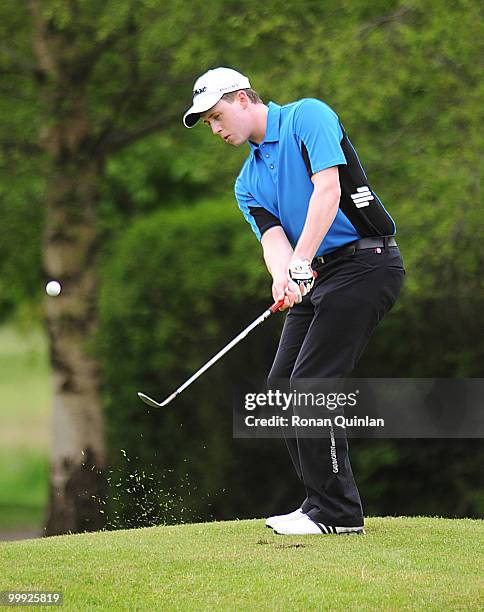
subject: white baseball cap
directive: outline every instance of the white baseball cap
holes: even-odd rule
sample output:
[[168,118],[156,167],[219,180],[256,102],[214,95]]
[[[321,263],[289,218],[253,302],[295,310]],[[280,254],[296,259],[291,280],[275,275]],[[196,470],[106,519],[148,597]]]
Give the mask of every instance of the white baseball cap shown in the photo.
[[194,85],[193,94],[193,104],[183,117],[183,123],[188,128],[192,128],[200,118],[200,114],[210,109],[221,99],[224,94],[242,89],[247,89],[251,87],[249,80],[246,76],[232,69],[223,67],[219,67],[214,69],[209,70],[197,79]]

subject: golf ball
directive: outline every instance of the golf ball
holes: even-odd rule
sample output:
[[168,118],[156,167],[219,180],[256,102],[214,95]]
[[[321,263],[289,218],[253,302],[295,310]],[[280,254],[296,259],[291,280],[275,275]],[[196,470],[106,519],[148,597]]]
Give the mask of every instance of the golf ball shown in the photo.
[[61,284],[57,281],[51,281],[47,283],[46,288],[46,293],[50,296],[54,296],[52,297],[58,296],[61,292]]

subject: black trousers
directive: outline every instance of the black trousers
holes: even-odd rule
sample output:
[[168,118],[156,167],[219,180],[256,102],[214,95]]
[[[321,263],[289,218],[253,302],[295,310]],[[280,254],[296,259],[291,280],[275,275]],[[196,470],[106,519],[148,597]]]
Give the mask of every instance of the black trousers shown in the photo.
[[[345,377],[354,369],[378,323],[394,304],[402,286],[405,272],[398,246],[384,249],[367,249],[329,261],[315,268],[318,274],[314,287],[302,302],[288,311],[276,356],[268,380],[269,388],[277,387],[277,379],[290,379],[292,387],[296,385],[298,379]],[[286,443],[297,474],[306,489],[306,498],[301,508],[313,519],[326,524],[351,527],[363,524],[363,512],[359,493],[354,478],[348,454],[347,439],[340,434],[331,442],[331,438],[286,438]],[[334,462],[334,451],[336,451],[337,471]]]

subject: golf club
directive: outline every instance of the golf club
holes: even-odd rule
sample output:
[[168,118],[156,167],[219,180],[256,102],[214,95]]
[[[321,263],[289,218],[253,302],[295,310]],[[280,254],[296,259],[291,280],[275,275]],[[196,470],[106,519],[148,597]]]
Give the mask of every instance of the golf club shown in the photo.
[[224,355],[243,339],[256,327],[268,318],[274,313],[278,311],[284,303],[284,299],[281,299],[266,310],[242,331],[203,366],[196,372],[182,385],[162,402],[158,402],[143,393],[138,392],[138,397],[146,404],[152,407],[162,407],[167,405],[180,394],[193,382],[206,371]]

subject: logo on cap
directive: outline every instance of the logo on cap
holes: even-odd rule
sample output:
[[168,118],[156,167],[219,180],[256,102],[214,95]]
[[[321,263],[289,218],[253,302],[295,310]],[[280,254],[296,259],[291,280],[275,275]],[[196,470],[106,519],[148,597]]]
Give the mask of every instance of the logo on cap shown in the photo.
[[193,92],[193,98],[194,98],[198,95],[205,92],[207,90],[207,86],[204,86],[204,87],[197,89],[196,88]]
[[234,90],[238,88],[239,87],[239,83],[234,83],[228,86],[220,87],[220,91],[222,92],[223,91]]

